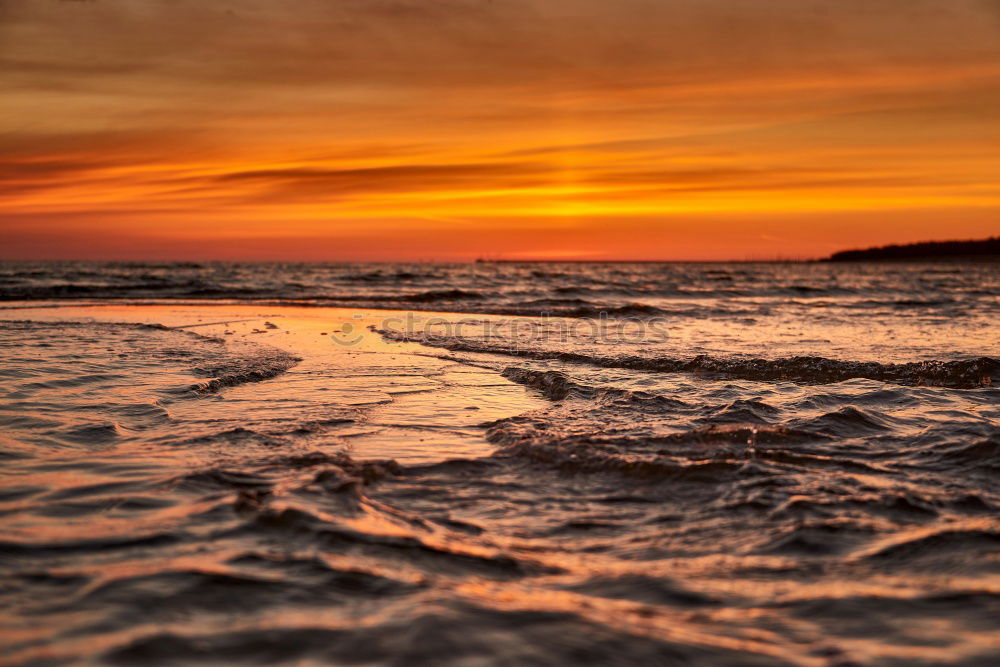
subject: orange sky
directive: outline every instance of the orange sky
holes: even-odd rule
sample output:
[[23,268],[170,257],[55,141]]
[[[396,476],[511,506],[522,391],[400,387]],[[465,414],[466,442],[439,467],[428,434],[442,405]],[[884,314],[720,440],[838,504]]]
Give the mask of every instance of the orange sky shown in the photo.
[[731,259],[818,256],[846,247],[941,238],[972,238],[1000,234],[1000,1],[987,0],[0,0],[0,256],[7,258],[387,260],[501,258]]

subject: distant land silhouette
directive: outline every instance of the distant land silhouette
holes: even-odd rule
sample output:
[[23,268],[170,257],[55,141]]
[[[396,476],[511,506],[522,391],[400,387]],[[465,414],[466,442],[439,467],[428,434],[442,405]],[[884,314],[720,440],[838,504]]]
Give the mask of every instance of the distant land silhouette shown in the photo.
[[988,239],[956,241],[932,241],[901,245],[893,245],[864,249],[855,249],[838,252],[821,261],[832,262],[873,261],[959,261],[963,260],[982,261],[1000,261],[1000,237],[992,237]]

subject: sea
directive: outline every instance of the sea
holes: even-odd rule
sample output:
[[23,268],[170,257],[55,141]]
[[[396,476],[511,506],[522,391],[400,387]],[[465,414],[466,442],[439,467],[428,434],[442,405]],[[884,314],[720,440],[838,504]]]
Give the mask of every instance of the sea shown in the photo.
[[393,264],[5,262],[0,274],[0,664],[693,665],[1000,665],[1000,263],[545,263]]

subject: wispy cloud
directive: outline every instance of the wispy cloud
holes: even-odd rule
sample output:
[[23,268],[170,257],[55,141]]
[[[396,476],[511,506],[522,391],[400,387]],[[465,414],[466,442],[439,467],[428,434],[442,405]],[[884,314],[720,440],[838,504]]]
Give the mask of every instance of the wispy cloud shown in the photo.
[[284,195],[304,195],[375,192],[433,191],[441,189],[479,187],[488,184],[492,187],[507,187],[526,186],[552,170],[544,165],[527,163],[475,163],[469,164],[435,165],[408,164],[358,169],[329,169],[305,167],[299,168],[253,170],[228,173],[213,178],[212,182],[224,184],[246,184],[263,187]]

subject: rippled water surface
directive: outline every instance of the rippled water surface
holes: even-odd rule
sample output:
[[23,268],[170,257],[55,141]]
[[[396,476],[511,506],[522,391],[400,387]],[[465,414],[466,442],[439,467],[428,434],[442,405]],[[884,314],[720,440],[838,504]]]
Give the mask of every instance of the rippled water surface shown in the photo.
[[1000,659],[1000,334],[1000,272],[995,265],[566,265],[390,266],[6,264],[0,275],[0,414],[0,662],[15,664],[109,663],[604,664],[993,665]]

